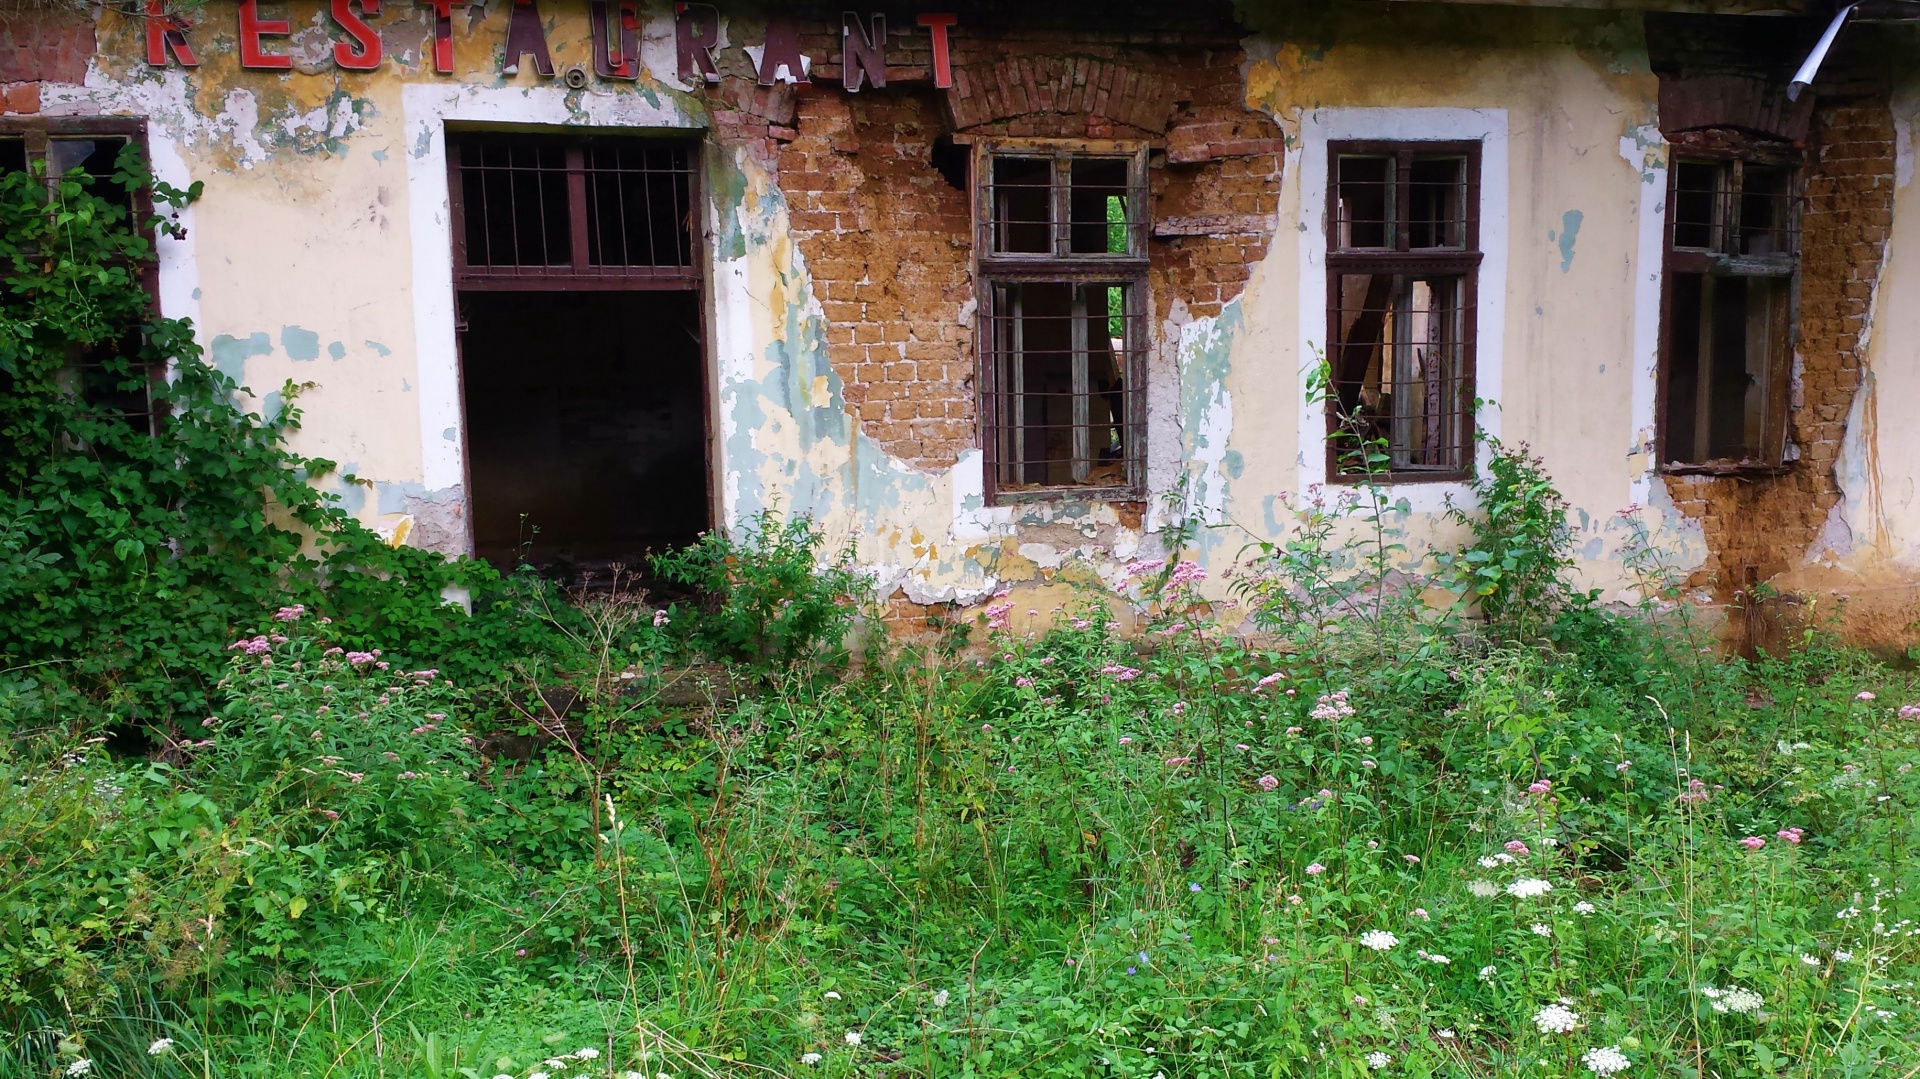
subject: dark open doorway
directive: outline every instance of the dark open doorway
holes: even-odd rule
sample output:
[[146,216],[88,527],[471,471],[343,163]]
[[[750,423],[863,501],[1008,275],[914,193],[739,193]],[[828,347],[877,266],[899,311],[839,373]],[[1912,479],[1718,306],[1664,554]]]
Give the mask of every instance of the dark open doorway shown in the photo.
[[698,304],[693,292],[494,292],[467,296],[462,347],[470,488],[476,554],[502,566],[521,558],[579,584],[592,584],[615,563],[642,570],[645,552],[689,542],[710,524]]
[[526,561],[573,587],[605,587],[617,566],[644,576],[648,553],[689,542],[710,525],[705,369],[693,224],[696,195],[692,143],[656,134],[474,130],[448,133],[456,285],[459,291],[468,488],[476,554],[503,567]]

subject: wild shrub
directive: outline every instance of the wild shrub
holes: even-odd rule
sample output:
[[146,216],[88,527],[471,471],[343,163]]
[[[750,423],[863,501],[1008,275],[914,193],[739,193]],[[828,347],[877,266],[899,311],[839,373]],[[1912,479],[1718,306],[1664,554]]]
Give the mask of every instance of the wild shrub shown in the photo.
[[1542,460],[1522,445],[1510,449],[1491,437],[1485,439],[1491,449],[1484,468],[1473,480],[1474,508],[1449,504],[1448,517],[1471,530],[1472,541],[1443,560],[1451,589],[1476,601],[1482,617],[1497,630],[1519,639],[1536,639],[1563,609],[1595,601],[1599,592],[1579,592],[1570,585],[1572,531],[1568,519],[1568,503],[1555,486]]
[[807,659],[836,663],[845,659],[845,639],[865,592],[865,580],[850,569],[852,550],[823,565],[820,530],[811,516],[783,516],[768,508],[744,520],[733,532],[710,531],[688,548],[654,556],[653,568],[667,580],[697,590],[702,599],[684,612],[679,630],[695,649],[714,658],[769,669]]

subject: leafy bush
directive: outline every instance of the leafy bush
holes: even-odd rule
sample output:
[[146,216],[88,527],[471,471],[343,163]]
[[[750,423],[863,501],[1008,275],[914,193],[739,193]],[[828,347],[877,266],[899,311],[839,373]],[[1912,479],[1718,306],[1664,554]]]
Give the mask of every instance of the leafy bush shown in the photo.
[[1473,479],[1474,510],[1450,504],[1448,517],[1472,530],[1473,542],[1443,560],[1455,593],[1474,597],[1485,620],[1521,639],[1537,636],[1568,603],[1591,603],[1599,592],[1574,593],[1566,581],[1572,566],[1568,503],[1556,488],[1541,459],[1522,446],[1511,449],[1488,437],[1491,450],[1484,472]]
[[766,668],[817,658],[832,661],[845,657],[845,639],[865,590],[865,580],[849,568],[853,551],[844,551],[832,564],[821,565],[821,534],[812,518],[801,514],[784,519],[769,508],[747,519],[733,533],[707,532],[690,548],[654,556],[654,569],[668,580],[699,591],[704,601],[687,611],[682,631],[695,648],[715,658]]

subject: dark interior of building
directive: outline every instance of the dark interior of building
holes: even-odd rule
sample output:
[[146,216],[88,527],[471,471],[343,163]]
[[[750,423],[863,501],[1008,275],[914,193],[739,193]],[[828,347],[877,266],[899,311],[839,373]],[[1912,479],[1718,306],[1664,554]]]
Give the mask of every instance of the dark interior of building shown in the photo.
[[462,357],[475,553],[505,569],[523,560],[574,587],[605,587],[617,566],[643,576],[648,552],[689,542],[710,523],[702,353],[696,291],[600,291],[470,292],[462,295]]

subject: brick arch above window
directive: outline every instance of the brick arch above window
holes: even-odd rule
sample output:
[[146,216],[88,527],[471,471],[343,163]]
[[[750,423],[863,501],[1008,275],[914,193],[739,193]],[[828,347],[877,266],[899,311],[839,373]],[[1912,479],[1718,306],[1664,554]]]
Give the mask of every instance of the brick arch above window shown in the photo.
[[990,63],[979,63],[957,67],[947,101],[957,132],[1036,115],[1055,114],[1100,119],[1150,135],[1164,135],[1173,117],[1180,91],[1173,78],[1109,59],[1081,56],[1014,56]]

